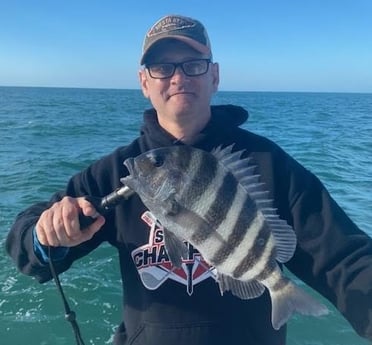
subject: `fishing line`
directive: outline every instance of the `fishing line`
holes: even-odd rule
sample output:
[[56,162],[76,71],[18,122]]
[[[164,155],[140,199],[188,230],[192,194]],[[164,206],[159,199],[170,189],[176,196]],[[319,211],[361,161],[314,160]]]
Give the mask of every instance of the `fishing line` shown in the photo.
[[[64,306],[65,314],[65,318],[71,325],[75,336],[76,344],[79,345],[85,345],[81,335],[80,329],[77,322],[76,317],[76,313],[70,308],[69,304],[65,295],[58,275],[56,272],[53,262],[51,252],[51,248],[49,245],[48,250],[49,266],[52,276],[62,300]],[[122,201],[127,199],[135,193],[131,189],[124,185],[113,192],[102,198],[87,197],[87,200],[91,202],[95,207],[99,214],[103,215],[113,208]],[[92,224],[95,220],[94,218],[85,216],[80,213],[79,218],[80,226],[82,229]]]
[[51,248],[49,245],[48,250],[49,264],[50,270],[52,275],[58,291],[62,299],[65,311],[65,318],[71,325],[75,336],[76,344],[79,345],[85,345],[81,335],[80,329],[77,322],[76,317],[76,313],[73,311],[71,309],[65,295],[57,273],[56,272],[52,259],[51,254]]

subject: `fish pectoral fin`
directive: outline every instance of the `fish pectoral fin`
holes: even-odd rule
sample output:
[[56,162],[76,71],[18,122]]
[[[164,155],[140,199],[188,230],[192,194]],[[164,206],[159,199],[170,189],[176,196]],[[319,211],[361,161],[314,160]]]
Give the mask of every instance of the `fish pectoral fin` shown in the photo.
[[245,281],[238,280],[226,275],[220,274],[218,273],[217,281],[219,285],[222,296],[224,291],[231,291],[232,294],[242,299],[252,299],[261,296],[265,289],[264,285],[255,280]]
[[175,216],[176,215],[180,212],[181,208],[179,203],[178,202],[175,197],[176,196],[176,192],[174,190],[172,193],[168,195],[168,197],[162,200],[161,201],[162,207],[165,215],[171,216]]
[[169,216],[173,216],[178,214],[180,210],[180,206],[178,202],[176,200],[172,199],[168,199],[165,205],[166,212],[165,214]]
[[183,241],[178,238],[178,237],[168,230],[164,228],[164,242],[166,251],[171,262],[175,267],[181,267],[182,263],[182,258],[187,259],[188,252],[187,247]]

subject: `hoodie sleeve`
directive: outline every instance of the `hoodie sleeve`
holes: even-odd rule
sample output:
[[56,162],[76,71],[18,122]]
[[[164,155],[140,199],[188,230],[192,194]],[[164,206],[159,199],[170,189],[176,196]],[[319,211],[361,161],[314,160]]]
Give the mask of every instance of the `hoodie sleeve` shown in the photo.
[[287,267],[297,276],[332,302],[362,337],[372,340],[372,239],[353,222],[330,195],[319,179],[291,158],[287,158],[286,181],[279,190],[283,204],[284,194],[288,201],[289,207],[287,216],[292,223],[297,235],[298,245],[294,257],[287,263]]
[[358,227],[332,197],[323,184],[317,177],[270,140],[251,133],[245,133],[241,131],[235,134],[234,140],[238,147],[247,148],[253,162],[257,167],[257,172],[266,186],[281,218],[287,220],[293,227],[297,237],[297,247],[293,257],[286,263],[286,267],[299,278],[330,301],[342,314],[349,322],[359,335],[372,341],[372,238]]
[[55,202],[59,200],[63,197],[63,193],[56,193],[49,202],[41,202],[34,205],[19,213],[7,237],[5,246],[7,252],[13,260],[17,268],[24,274],[33,276],[40,282],[44,282],[51,279],[49,268],[47,264],[37,256],[34,250],[33,234],[33,230],[42,212],[47,209]]
[[[41,283],[52,279],[48,263],[45,263],[41,256],[36,254],[34,249],[33,230],[42,212],[52,206],[52,204],[60,200],[65,196],[77,197],[82,196],[90,196],[101,197],[110,193],[121,185],[120,178],[124,176],[128,173],[123,164],[124,159],[128,153],[125,147],[120,147],[112,153],[104,157],[70,179],[64,191],[54,194],[48,202],[43,202],[33,205],[18,215],[10,231],[6,240],[6,250],[22,273],[35,277]],[[65,271],[71,266],[74,261],[86,255],[95,249],[103,242],[115,243],[116,239],[115,230],[116,232],[114,216],[106,218],[106,221],[101,230],[96,233],[90,240],[74,247],[70,247],[65,256],[59,260],[54,261],[54,267],[57,273]]]
[[[34,240],[34,228],[40,216],[44,211],[52,206],[52,204],[60,200],[66,195],[74,197],[89,195],[100,196],[102,192],[97,186],[97,183],[92,174],[92,167],[72,177],[66,187],[65,191],[54,194],[48,202],[41,202],[31,206],[17,216],[13,225],[6,239],[6,250],[13,260],[17,268],[23,273],[34,277],[41,283],[52,279],[48,263],[43,260],[42,256],[35,251]],[[54,265],[57,272],[60,273],[68,269],[75,260],[87,254],[99,245],[105,238],[103,237],[105,232],[99,231],[92,239],[75,247],[70,248],[64,257],[60,260],[55,261]],[[111,186],[107,183],[107,189],[110,190]]]

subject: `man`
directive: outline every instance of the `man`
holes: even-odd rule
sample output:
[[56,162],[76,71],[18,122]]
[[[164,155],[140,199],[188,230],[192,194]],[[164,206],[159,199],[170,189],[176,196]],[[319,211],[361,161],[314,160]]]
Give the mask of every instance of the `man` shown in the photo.
[[[105,217],[99,214],[83,196],[105,196],[120,186],[120,178],[129,174],[122,162],[127,158],[158,147],[187,144],[209,151],[218,146],[234,145],[235,150],[244,150],[252,157],[281,217],[294,227],[298,243],[294,257],[285,265],[296,275],[332,302],[349,321],[360,335],[372,341],[372,240],[353,223],[330,196],[319,180],[271,141],[239,128],[248,118],[247,112],[240,107],[231,105],[211,106],[210,101],[219,84],[219,65],[213,61],[211,47],[206,31],[201,23],[191,18],[173,15],[162,18],[150,29],[145,38],[141,63],[145,67],[138,73],[144,96],[150,100],[154,108],[146,111],[140,136],[127,146],[119,148],[72,178],[63,192],[56,193],[49,202],[33,205],[18,216],[7,238],[6,249],[22,272],[44,282],[51,279],[46,248],[51,247],[51,257],[58,273],[67,270],[76,259],[88,254],[106,240],[118,250],[124,289],[123,321],[115,334],[114,344],[169,345],[246,344],[285,345],[286,330],[285,326],[276,331],[271,324],[271,302],[267,291],[256,299],[242,300],[228,293],[221,296],[214,271],[205,263],[196,250],[189,245],[189,258],[179,270],[171,266],[164,247],[162,227],[135,195],[119,205]],[[94,223],[80,231],[79,213],[96,218]]]

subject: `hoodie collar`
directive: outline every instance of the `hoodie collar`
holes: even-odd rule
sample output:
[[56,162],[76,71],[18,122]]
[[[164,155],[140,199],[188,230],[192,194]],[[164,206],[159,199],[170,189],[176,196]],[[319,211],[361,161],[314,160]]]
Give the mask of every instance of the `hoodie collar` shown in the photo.
[[[227,104],[229,105],[215,105],[211,106],[211,118],[205,128],[201,131],[200,135],[196,138],[195,143],[209,139],[217,140],[226,133],[232,130],[246,122],[249,116],[247,111],[243,107]],[[157,117],[158,116],[154,108],[144,111],[144,121],[141,130],[141,136],[146,137],[147,149],[159,147],[170,146],[177,143],[179,141],[160,126]]]

